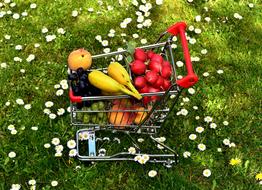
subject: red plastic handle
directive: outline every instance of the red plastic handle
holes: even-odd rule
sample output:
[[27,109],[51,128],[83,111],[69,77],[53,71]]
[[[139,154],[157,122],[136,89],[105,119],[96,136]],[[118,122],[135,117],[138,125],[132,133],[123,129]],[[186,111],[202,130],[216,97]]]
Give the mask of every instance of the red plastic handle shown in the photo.
[[70,87],[69,93],[70,101],[76,103],[74,102],[79,103],[83,102],[82,101],[82,97],[80,96],[74,96],[73,91]]
[[167,32],[173,35],[180,35],[183,51],[185,61],[187,72],[187,76],[186,76],[179,80],[177,80],[177,84],[182,87],[184,88],[188,88],[192,86],[197,83],[198,79],[197,75],[195,74],[193,69],[189,52],[188,45],[185,34],[185,31],[187,26],[185,22],[178,22],[167,29]]

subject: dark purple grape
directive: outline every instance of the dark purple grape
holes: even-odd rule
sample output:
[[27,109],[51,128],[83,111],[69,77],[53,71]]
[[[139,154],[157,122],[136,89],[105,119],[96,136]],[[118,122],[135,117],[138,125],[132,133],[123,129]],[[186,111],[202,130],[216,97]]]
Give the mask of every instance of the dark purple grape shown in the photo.
[[75,96],[79,96],[80,94],[80,90],[79,86],[75,86],[73,89],[74,94]]
[[78,76],[81,77],[84,73],[85,72],[83,68],[81,67],[79,68],[78,68],[76,72],[77,72]]
[[79,81],[79,87],[82,91],[83,90],[87,88],[87,84],[83,81]]
[[88,78],[87,74],[83,73],[85,74],[81,74],[83,75],[79,78],[79,80],[86,81],[88,80]]
[[91,101],[84,101],[83,104],[83,106],[88,107],[92,106],[91,105]]
[[82,109],[83,105],[83,103],[77,103],[76,105],[77,109]]
[[77,74],[76,73],[72,73],[68,75],[68,79],[72,81],[79,79],[78,78]]

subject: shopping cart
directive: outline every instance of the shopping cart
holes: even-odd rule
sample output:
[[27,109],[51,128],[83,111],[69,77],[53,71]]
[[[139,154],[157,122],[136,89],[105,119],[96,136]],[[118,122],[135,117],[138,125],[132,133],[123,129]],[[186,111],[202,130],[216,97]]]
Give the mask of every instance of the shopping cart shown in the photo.
[[[76,137],[77,147],[77,158],[83,161],[113,161],[128,160],[133,161],[135,156],[146,154],[149,158],[148,162],[163,163],[167,166],[170,166],[178,161],[176,151],[163,143],[156,136],[157,132],[161,127],[164,122],[178,100],[179,96],[184,88],[188,88],[192,86],[198,81],[198,77],[194,73],[191,62],[185,33],[186,25],[184,22],[178,22],[170,27],[163,33],[160,36],[155,44],[139,47],[143,49],[152,49],[161,53],[162,57],[170,62],[172,66],[172,84],[168,90],[162,92],[150,93],[142,93],[142,98],[156,96],[158,97],[158,101],[149,103],[149,105],[145,106],[142,101],[133,100],[135,99],[128,95],[115,95],[89,96],[85,97],[79,96],[75,96],[71,87],[69,92],[71,111],[71,124],[77,127]],[[112,133],[120,134],[115,132],[122,132],[130,137],[132,143],[136,150],[134,154],[126,151],[117,153],[112,155],[106,155],[104,150],[98,152],[96,144],[98,140],[96,136],[96,132],[105,130],[114,132]],[[174,36],[180,36],[186,68],[186,76],[181,79],[177,79],[176,68],[174,58],[174,50],[171,46],[173,42],[172,40]],[[165,149],[166,151],[159,154],[144,153],[132,136],[133,133],[140,134],[145,134],[149,135],[153,142]],[[138,114],[142,114],[141,120],[134,122],[116,125],[109,122],[104,116],[108,116],[111,114],[123,114],[128,113],[130,118],[134,114]],[[95,61],[107,58],[121,56],[125,58],[129,55],[127,50],[120,51],[96,55],[92,56],[93,61],[93,65],[96,65]],[[78,108],[78,105],[85,102],[98,102],[94,109],[88,109]],[[117,101],[123,104],[129,104],[129,108],[127,109],[112,109],[113,105]],[[133,77],[130,71],[128,62],[124,59],[121,63],[130,74],[131,79]],[[84,155],[80,147],[85,139],[87,148]],[[144,109],[137,109],[131,106],[130,104],[140,107],[144,107]],[[168,38],[163,42],[159,42],[168,34],[169,34]],[[94,68],[106,72],[107,68]],[[90,119],[84,119],[86,117]]]

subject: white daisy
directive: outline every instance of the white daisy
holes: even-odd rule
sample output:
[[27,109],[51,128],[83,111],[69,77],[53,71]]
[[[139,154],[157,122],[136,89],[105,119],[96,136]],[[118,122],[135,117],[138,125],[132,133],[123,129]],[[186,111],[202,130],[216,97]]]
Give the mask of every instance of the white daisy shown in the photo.
[[194,111],[195,110],[198,110],[198,106],[193,106]]
[[198,144],[198,148],[201,152],[202,151],[206,150],[206,145],[202,143]]
[[220,69],[218,70],[217,71],[218,74],[223,74],[225,72],[221,69]]
[[145,141],[144,140],[143,138],[139,138],[137,141],[141,143]]
[[50,119],[55,119],[56,118],[56,114],[52,113],[50,113],[49,116]]
[[42,111],[46,114],[49,115],[51,112],[51,110],[47,108],[46,108]]
[[16,157],[16,153],[12,151],[10,153],[9,151],[8,157],[11,158],[15,158]]
[[138,161],[141,160],[142,156],[141,158],[141,155],[138,155],[134,157],[134,161]]
[[109,53],[111,51],[110,48],[104,48],[103,52],[105,53]]
[[48,108],[53,106],[55,104],[51,101],[47,101],[45,104],[46,107]]
[[64,145],[57,145],[55,148],[56,152],[62,152],[64,147],[62,146]]
[[69,152],[69,156],[72,157],[76,156],[77,154],[77,150],[75,149],[71,149]]
[[108,47],[108,40],[103,40],[102,42],[102,46],[106,47],[107,45]]
[[90,7],[89,9],[88,7],[88,12],[94,12],[94,8]]
[[201,29],[197,28],[195,28],[194,31],[196,34],[199,34],[203,31]]
[[15,126],[11,124],[10,126],[9,124],[8,128],[7,126],[8,130],[10,130],[10,131],[15,129]]
[[66,90],[67,89],[69,88],[68,84],[66,83],[61,85],[62,89]]
[[31,185],[35,185],[36,184],[36,180],[32,179],[28,181],[28,184]]
[[34,9],[38,6],[34,3],[32,3],[31,5],[30,3],[30,8],[33,9]]
[[136,149],[134,147],[130,147],[128,150],[129,153],[134,155],[135,153],[136,155]]
[[65,34],[65,30],[62,28],[58,28],[57,31],[59,34]]
[[151,177],[155,177],[157,174],[158,173],[154,170],[150,170],[148,173],[148,176]]
[[44,148],[50,148],[52,146],[48,143],[45,143],[44,146]]
[[28,13],[25,11],[20,14],[24,17],[28,16]]
[[200,126],[196,128],[196,132],[201,133],[204,131],[204,128]]
[[1,64],[1,68],[7,68],[7,64],[4,62],[2,63]]
[[24,108],[28,110],[31,109],[32,105],[31,107],[31,104],[28,104],[24,105]]
[[203,176],[208,177],[211,175],[211,171],[209,169],[205,169],[204,171],[203,169]]
[[229,123],[228,121],[223,121],[223,125],[227,126]]
[[45,37],[47,42],[50,42],[54,40],[55,38],[56,40],[56,35],[48,35]]
[[24,101],[21,99],[16,99],[16,103],[19,105],[24,105]]
[[34,46],[36,48],[40,47],[40,44],[39,43],[35,43]]
[[72,149],[76,147],[76,141],[74,140],[69,140],[67,143],[67,147],[70,149]]
[[142,27],[143,29],[143,24],[137,24],[137,28],[141,29]]
[[33,130],[36,131],[38,130],[38,127],[36,126],[34,126],[30,128]]
[[254,4],[253,3],[249,3],[248,6],[249,8],[253,8],[254,6]]
[[141,39],[141,44],[146,44],[147,42],[147,40],[145,39]]
[[13,61],[14,60],[16,62],[22,62],[22,59],[18,57],[14,57]]
[[162,146],[163,145],[158,144],[157,143],[157,148],[161,150],[165,148]]
[[197,135],[195,134],[190,134],[189,137],[190,140],[195,140],[197,137]]
[[12,184],[11,189],[9,190],[20,190],[21,186],[20,184]]
[[191,155],[191,153],[187,151],[186,150],[183,154],[184,159],[185,158],[189,158]]
[[207,49],[202,49],[201,52],[201,54],[207,54]]
[[201,20],[201,16],[199,15],[198,14],[195,18],[196,22],[200,22]]
[[57,112],[57,115],[63,115],[65,113],[65,109],[63,108],[59,108]]
[[29,62],[33,61],[35,59],[35,55],[33,54],[31,54],[27,57],[26,61]]
[[22,73],[25,73],[25,69],[20,69],[21,74]]
[[172,43],[171,48],[176,49],[177,47],[177,45],[175,44],[173,44]]
[[196,116],[195,119],[198,120],[201,118],[198,116]]
[[20,16],[18,13],[14,13],[12,17],[17,20],[18,18],[19,20]]
[[217,126],[217,124],[215,123],[211,123],[210,126],[210,128],[215,129]]
[[186,0],[190,3],[194,1],[192,0]]
[[240,20],[244,18],[238,13],[234,13],[234,18],[239,19]]
[[184,108],[180,110],[182,115],[186,116],[188,113],[188,111]]
[[137,0],[132,0],[132,4],[136,6],[140,5],[139,4]]
[[47,33],[48,31],[49,30],[45,27],[43,27],[41,31],[43,32],[41,33]]
[[190,44],[195,44],[196,43],[196,39],[194,38],[190,38],[189,41]]
[[204,121],[208,123],[211,122],[212,122],[213,118],[209,116],[206,116],[204,119]]
[[62,152],[56,152],[55,155],[55,157],[61,157],[62,156]]
[[82,135],[83,140],[88,140],[89,138],[89,133],[86,131],[85,131],[81,133]]
[[121,28],[126,28],[127,26],[128,25],[124,22],[121,22],[120,25]]
[[77,17],[78,16],[78,12],[79,11],[75,10],[74,11],[73,10],[71,14],[72,16],[73,17]]
[[137,21],[138,23],[142,23],[144,21],[144,17],[145,16],[142,15],[138,16]]
[[156,0],[156,4],[158,5],[162,5],[163,4],[163,0]]
[[210,22],[211,20],[211,18],[210,17],[206,17],[203,19],[207,22]]
[[52,181],[51,183],[51,187],[52,186],[54,187],[58,185],[58,182],[56,181]]
[[101,35],[98,35],[94,38],[98,41],[101,42],[102,40],[102,39]]
[[51,142],[52,144],[56,146],[57,145],[59,145],[60,141],[60,139],[58,138],[53,138]]
[[185,102],[189,102],[191,100],[187,97],[185,97],[181,99],[183,100],[181,101]]
[[176,63],[177,67],[183,67],[184,63],[181,61],[177,61]]
[[190,25],[188,29],[190,30],[188,31],[194,31],[195,27],[194,29],[194,26]]
[[236,147],[236,144],[232,142],[229,144],[230,149],[232,147]]
[[222,148],[217,148],[218,153],[219,152],[222,152]]
[[5,106],[10,106],[10,101],[7,101],[5,104]]
[[15,7],[16,5],[16,3],[14,2],[10,4],[10,7]]
[[16,129],[12,129],[14,130],[10,130],[12,131],[10,132],[12,135],[16,135],[17,134],[17,130]]
[[151,13],[148,11],[144,13],[145,18],[146,17],[149,17]]
[[230,144],[230,140],[228,139],[224,139],[223,142],[224,145],[229,146]]
[[56,91],[56,96],[60,96],[63,95],[64,91],[63,89],[60,89]]

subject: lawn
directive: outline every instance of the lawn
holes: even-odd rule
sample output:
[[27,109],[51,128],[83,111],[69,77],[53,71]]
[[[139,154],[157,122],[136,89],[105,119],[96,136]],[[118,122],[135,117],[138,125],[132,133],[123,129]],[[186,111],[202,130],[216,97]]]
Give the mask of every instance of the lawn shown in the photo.
[[[254,0],[247,1],[241,0],[168,0],[160,1],[146,0],[138,1],[138,5],[130,0],[85,1],[61,0],[52,1],[34,0],[2,0],[0,4],[0,95],[0,189],[69,189],[164,189],[253,190],[261,188],[262,180],[261,128],[262,124],[261,109],[262,94],[261,89],[262,64],[261,49],[262,29],[261,2]],[[158,137],[165,137],[167,145],[177,150],[179,155],[179,163],[170,169],[160,164],[147,163],[143,165],[133,161],[111,162],[98,162],[92,163],[80,161],[74,157],[70,157],[67,142],[75,138],[76,128],[70,125],[69,104],[67,78],[67,57],[71,51],[83,47],[94,55],[110,51],[116,51],[120,48],[126,48],[126,42],[135,41],[139,46],[154,43],[159,34],[178,21],[184,21],[188,24],[187,33],[190,52],[194,69],[200,80],[191,90],[184,89],[176,105],[166,121],[159,131]],[[129,137],[109,132],[100,132],[101,137],[120,138],[120,144],[104,145],[108,152],[128,150],[131,145]],[[139,144],[150,151],[159,149],[153,144],[148,144],[149,136],[134,134],[133,139],[143,138],[145,142]],[[173,44],[177,44],[175,62],[183,61],[179,40]],[[144,20],[149,19],[141,29],[137,20],[140,13],[145,15]],[[56,153],[55,146],[57,139],[53,139],[58,137],[60,146],[56,149],[62,149],[62,155]],[[158,174],[152,178],[147,174],[153,169]],[[142,2],[152,3],[145,5],[151,9],[145,10]],[[108,42],[99,43],[99,36]],[[131,18],[128,24],[126,18]],[[141,16],[141,23],[145,22]]]

